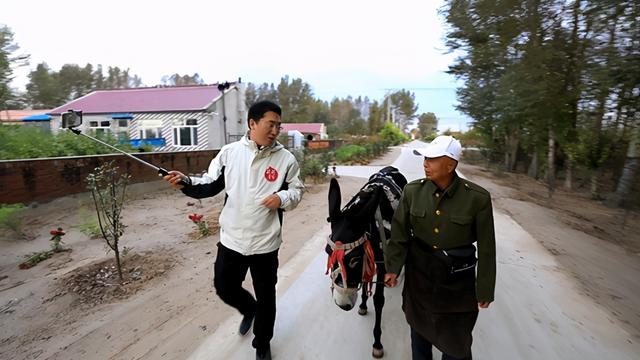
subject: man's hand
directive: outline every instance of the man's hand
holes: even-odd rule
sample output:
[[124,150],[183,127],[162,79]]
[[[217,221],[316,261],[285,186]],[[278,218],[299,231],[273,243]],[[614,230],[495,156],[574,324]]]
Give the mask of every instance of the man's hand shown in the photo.
[[384,277],[384,282],[385,286],[390,287],[395,287],[397,284],[398,283],[397,278],[397,274],[391,273],[387,273]]
[[280,197],[276,194],[272,194],[263,199],[261,203],[261,204],[269,209],[274,210],[278,209],[281,205],[281,202]]
[[492,302],[478,302],[478,307],[481,308],[485,309],[489,307],[491,303]]
[[168,171],[169,174],[163,177],[163,179],[171,184],[171,186],[177,189],[182,189],[184,186],[178,183],[186,177],[186,176],[180,172],[178,171]]

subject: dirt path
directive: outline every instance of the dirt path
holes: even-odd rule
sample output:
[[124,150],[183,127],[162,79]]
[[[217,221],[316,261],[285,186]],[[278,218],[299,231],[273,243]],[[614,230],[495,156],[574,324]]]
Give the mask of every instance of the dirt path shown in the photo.
[[631,342],[640,343],[640,283],[637,279],[640,274],[640,218],[637,212],[625,213],[618,209],[609,208],[588,198],[583,194],[561,190],[557,190],[550,201],[547,197],[547,189],[543,184],[525,176],[505,173],[497,174],[480,167],[461,164],[460,169],[467,176],[491,192],[495,207],[510,216],[553,255],[561,268],[579,283],[582,295],[591,298],[616,320],[622,324],[632,337]]
[[[181,359],[195,350],[202,340],[227,318],[237,314],[218,299],[211,287],[213,262],[216,252],[217,234],[196,240],[192,235],[194,225],[186,218],[189,213],[216,214],[221,207],[221,196],[203,200],[201,204],[173,190],[167,190],[161,183],[147,186],[151,190],[137,189],[138,194],[125,207],[124,217],[127,228],[121,245],[133,248],[132,253],[143,254],[144,261],[124,262],[125,272],[141,267],[143,274],[152,272],[156,275],[141,285],[127,288],[133,294],[123,299],[86,299],[68,288],[67,276],[99,261],[112,258],[112,254],[106,254],[102,240],[89,238],[74,227],[82,223],[89,208],[86,197],[79,196],[62,199],[29,210],[25,223],[34,239],[30,241],[2,241],[0,259],[0,319],[3,325],[0,331],[0,358],[23,359],[95,359],[146,358]],[[286,264],[313,234],[326,224],[326,205],[327,184],[310,184],[297,210],[284,214],[284,240],[280,254],[280,264]],[[48,248],[49,229],[61,226],[68,232],[63,239],[70,252],[56,255],[27,270],[17,270],[23,255]],[[362,184],[360,179],[345,179],[345,192],[353,192]],[[286,283],[279,288],[286,291]],[[248,279],[245,287],[251,287]]]

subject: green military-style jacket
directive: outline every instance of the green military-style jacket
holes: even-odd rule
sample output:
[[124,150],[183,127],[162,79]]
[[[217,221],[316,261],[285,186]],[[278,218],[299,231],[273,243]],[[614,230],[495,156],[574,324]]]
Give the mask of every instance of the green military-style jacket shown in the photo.
[[422,248],[439,249],[448,249],[470,244],[476,243],[478,256],[475,294],[479,302],[490,302],[494,300],[496,269],[494,225],[490,193],[480,186],[456,175],[450,186],[442,192],[433,182],[426,179],[416,180],[406,185],[392,221],[390,241],[385,251],[386,272],[398,274],[410,255],[411,241],[419,241]]

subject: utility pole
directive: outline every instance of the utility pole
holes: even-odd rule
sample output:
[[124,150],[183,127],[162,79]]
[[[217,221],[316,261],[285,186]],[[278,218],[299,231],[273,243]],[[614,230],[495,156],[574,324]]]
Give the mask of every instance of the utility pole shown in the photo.
[[225,90],[229,89],[230,85],[229,82],[225,81],[225,83],[218,83],[217,89],[221,92],[221,95],[222,104],[223,126],[224,144],[225,146],[228,142],[228,137],[226,123],[227,119],[226,115],[225,102]]

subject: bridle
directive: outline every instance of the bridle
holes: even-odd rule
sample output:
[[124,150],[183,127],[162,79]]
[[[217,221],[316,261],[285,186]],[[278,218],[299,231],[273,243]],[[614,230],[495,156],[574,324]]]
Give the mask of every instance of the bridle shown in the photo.
[[[347,279],[347,273],[344,261],[344,257],[360,246],[364,247],[362,278],[357,291],[364,284],[369,287],[369,293],[371,293],[372,283],[376,270],[374,253],[367,233],[364,233],[359,239],[353,242],[345,244],[338,240],[334,241],[330,235],[327,240],[327,244],[331,247],[332,251],[327,263],[327,268],[325,274],[330,274],[331,284],[332,291],[335,286],[348,290]],[[342,275],[342,286],[336,284],[335,280],[339,274]],[[335,270],[331,270],[336,262],[338,265]]]

